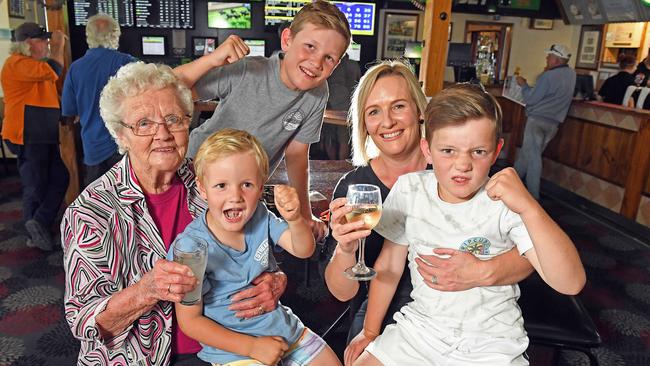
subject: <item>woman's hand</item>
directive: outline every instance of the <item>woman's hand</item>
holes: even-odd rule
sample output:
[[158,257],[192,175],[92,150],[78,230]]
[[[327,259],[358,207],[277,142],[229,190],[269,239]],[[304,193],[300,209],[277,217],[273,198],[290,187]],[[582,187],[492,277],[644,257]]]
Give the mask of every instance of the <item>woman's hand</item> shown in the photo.
[[191,291],[198,285],[198,281],[191,270],[188,266],[163,259],[156,261],[152,270],[146,273],[138,283],[142,290],[142,293],[148,303],[153,304],[161,300],[175,302],[180,302],[187,292]]
[[418,266],[417,270],[423,278],[426,285],[434,289],[442,291],[458,291],[470,289],[481,285],[482,267],[482,261],[469,252],[465,252],[452,249],[438,248],[433,250],[436,255],[428,255],[420,254],[415,259]]
[[369,338],[365,335],[364,331],[361,331],[357,336],[356,335],[346,348],[344,352],[344,366],[351,366],[358,357],[362,354],[365,349],[373,340]]
[[276,336],[264,336],[255,338],[251,347],[251,351],[248,356],[256,360],[261,362],[265,365],[275,365],[280,361],[284,354],[289,348],[289,347],[282,337]]
[[252,281],[253,287],[243,290],[233,296],[232,300],[233,304],[228,309],[236,312],[235,316],[246,319],[261,315],[276,308],[280,298],[286,289],[287,281],[286,273],[281,272],[264,272]]
[[340,250],[346,253],[354,253],[357,249],[359,239],[366,237],[371,234],[371,230],[365,229],[365,224],[363,220],[355,221],[357,222],[348,223],[344,215],[352,211],[351,207],[346,205],[347,201],[346,198],[337,198],[331,202],[329,206],[331,215],[330,224],[332,232],[332,235],[338,243]]

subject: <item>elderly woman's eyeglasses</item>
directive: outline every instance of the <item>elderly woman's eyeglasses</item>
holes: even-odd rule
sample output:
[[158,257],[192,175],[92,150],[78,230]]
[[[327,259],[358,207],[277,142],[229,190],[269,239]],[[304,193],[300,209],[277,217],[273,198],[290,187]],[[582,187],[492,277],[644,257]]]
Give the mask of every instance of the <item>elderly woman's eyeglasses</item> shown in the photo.
[[145,118],[138,121],[132,126],[121,121],[119,123],[123,126],[132,130],[133,133],[138,136],[151,136],[156,134],[160,125],[164,124],[169,132],[179,132],[188,129],[189,123],[190,115],[180,116],[173,114],[171,114],[164,117],[164,122],[156,122]]

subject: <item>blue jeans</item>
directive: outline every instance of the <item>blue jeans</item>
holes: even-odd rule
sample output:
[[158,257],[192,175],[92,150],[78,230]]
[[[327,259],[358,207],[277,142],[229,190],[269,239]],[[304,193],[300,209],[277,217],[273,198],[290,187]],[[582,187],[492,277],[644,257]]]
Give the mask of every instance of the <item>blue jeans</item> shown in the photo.
[[23,188],[23,217],[25,221],[34,219],[48,229],[53,224],[65,195],[68,186],[69,176],[67,169],[60,157],[59,144],[36,143],[32,144],[18,145],[5,140],[10,151],[17,156],[18,170]]
[[524,181],[529,192],[537,199],[539,199],[540,184],[542,169],[542,154],[550,141],[557,133],[558,123],[548,121],[529,116],[526,122],[522,146],[515,162],[514,167],[518,174]]

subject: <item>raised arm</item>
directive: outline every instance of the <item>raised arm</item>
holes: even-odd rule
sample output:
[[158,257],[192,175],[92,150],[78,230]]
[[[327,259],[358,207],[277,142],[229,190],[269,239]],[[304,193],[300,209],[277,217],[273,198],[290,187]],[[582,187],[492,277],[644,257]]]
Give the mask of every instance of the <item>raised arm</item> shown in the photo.
[[284,185],[276,185],[274,188],[274,195],[276,207],[281,215],[286,221],[289,227],[281,236],[279,240],[279,245],[293,255],[299,258],[308,258],[313,254],[315,247],[315,242],[311,229],[305,220],[301,217],[301,205],[295,188]]
[[248,47],[240,37],[236,35],[231,35],[213,52],[199,58],[194,61],[177,67],[173,70],[175,74],[188,88],[192,88],[200,78],[213,68],[218,67],[235,62],[245,57],[250,51]]
[[301,214],[304,219],[309,225],[316,240],[319,241],[323,239],[327,233],[327,228],[325,224],[317,218],[313,216],[309,199],[309,165],[308,161],[309,157],[309,145],[299,142],[294,139],[288,145],[285,151],[285,160],[289,184],[296,189],[300,202],[300,208]]
[[550,217],[533,197],[527,191],[514,169],[508,168],[499,172],[492,177],[486,186],[487,193],[493,199],[500,199],[507,205],[510,210],[519,214],[533,243],[533,247],[524,254],[547,284],[559,292],[572,295],[579,293],[586,283],[586,275],[577,251],[571,240],[566,234]]

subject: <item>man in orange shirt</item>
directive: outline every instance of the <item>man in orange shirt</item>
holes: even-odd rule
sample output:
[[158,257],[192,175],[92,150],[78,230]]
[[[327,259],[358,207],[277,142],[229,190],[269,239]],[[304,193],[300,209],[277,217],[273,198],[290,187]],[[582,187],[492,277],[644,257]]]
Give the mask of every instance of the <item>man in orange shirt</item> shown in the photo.
[[18,27],[14,31],[10,53],[0,73],[0,79],[4,93],[5,103],[5,113],[1,134],[9,149],[17,155],[18,169],[23,187],[23,216],[29,237],[27,244],[44,250],[52,250],[53,244],[50,229],[58,212],[67,188],[69,178],[67,170],[60,157],[58,131],[60,113],[59,98],[55,84],[62,72],[65,37],[60,31],[50,33],[35,23],[26,22]]

